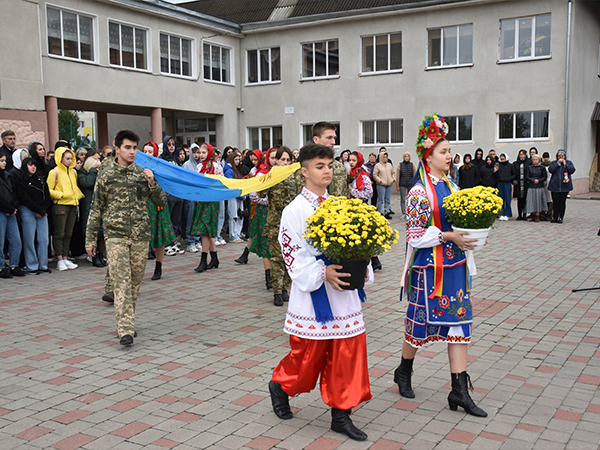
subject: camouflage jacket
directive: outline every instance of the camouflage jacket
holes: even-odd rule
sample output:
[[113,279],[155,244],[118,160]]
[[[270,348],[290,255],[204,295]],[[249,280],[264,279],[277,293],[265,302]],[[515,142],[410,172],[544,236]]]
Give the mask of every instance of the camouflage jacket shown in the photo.
[[88,221],[86,235],[86,247],[96,246],[97,233],[102,219],[104,231],[107,238],[124,237],[136,240],[148,240],[150,236],[150,228],[148,210],[148,201],[149,197],[158,206],[166,206],[166,195],[158,185],[150,187],[143,174],[143,169],[135,164],[125,167],[118,164],[114,164],[107,167],[98,177],[94,192],[93,201]]
[[263,232],[263,236],[276,236],[278,235],[282,212],[285,207],[296,197],[298,193],[294,175],[290,175],[288,178],[268,189],[259,192],[258,195],[262,197],[268,194],[269,202],[267,220]]
[[348,174],[346,169],[344,165],[340,162],[334,159],[333,162],[333,174],[332,181],[328,187],[328,193],[333,196],[344,196],[348,198],[350,197],[348,182]]

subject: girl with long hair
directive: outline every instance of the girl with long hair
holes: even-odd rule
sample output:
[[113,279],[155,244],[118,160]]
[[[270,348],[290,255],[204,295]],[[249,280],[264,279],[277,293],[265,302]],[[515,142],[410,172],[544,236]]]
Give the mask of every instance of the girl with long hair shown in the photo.
[[441,116],[435,114],[431,117],[427,117],[420,128],[417,151],[420,161],[415,183],[409,192],[407,206],[407,244],[406,261],[401,286],[407,292],[408,304],[406,314],[404,339],[401,364],[395,371],[394,380],[398,385],[400,394],[408,398],[416,397],[411,385],[413,362],[418,349],[432,342],[446,342],[450,366],[452,389],[448,397],[449,408],[454,411],[460,406],[469,414],[486,418],[487,413],[475,405],[468,392],[470,378],[467,373],[468,345],[471,341],[471,330],[473,319],[465,251],[472,249],[474,240],[465,238],[464,232],[453,231],[443,206],[444,198],[458,189],[445,175],[452,161],[449,141],[445,138],[448,127]]
[[[227,204],[229,220],[229,238],[230,242],[237,243],[243,242],[240,236],[243,224],[243,220],[244,202],[245,196],[227,200]],[[241,163],[241,152],[230,151],[224,167],[224,174],[226,178],[243,179],[243,167]]]

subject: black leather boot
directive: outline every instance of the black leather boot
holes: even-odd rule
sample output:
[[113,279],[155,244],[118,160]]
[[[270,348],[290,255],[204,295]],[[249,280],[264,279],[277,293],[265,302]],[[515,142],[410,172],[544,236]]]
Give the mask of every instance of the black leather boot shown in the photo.
[[204,272],[206,269],[207,271],[207,258],[208,254],[206,252],[202,252],[201,257],[201,261],[199,265],[194,270],[199,273]]
[[96,251],[96,255],[92,257],[92,263],[94,267],[104,267],[103,261],[101,257],[101,253],[97,252]]
[[216,250],[215,252],[211,251],[210,253],[211,257],[211,259],[206,268],[208,270],[215,268],[218,268],[219,264],[218,256]]
[[280,384],[271,380],[269,383],[269,390],[274,413],[280,418],[285,420],[290,419],[293,417],[289,404],[289,397],[287,393],[283,390]]
[[243,264],[247,264],[248,262],[249,251],[247,247],[245,247],[243,252],[241,256],[233,261],[237,262],[235,263]]
[[401,363],[394,373],[394,382],[398,384],[399,390],[400,395],[407,398],[415,398],[415,395],[411,385],[411,378],[413,371],[413,365],[414,359],[406,359],[402,357]]
[[266,269],[265,272],[265,281],[266,289],[268,290],[272,288],[271,279],[271,271],[270,269]]
[[282,297],[284,302],[288,302],[289,300],[289,295],[286,289],[283,289],[282,292]]
[[107,260],[106,256],[103,252],[99,252],[99,258],[102,265],[102,267],[106,267],[107,265],[106,259]]
[[283,306],[284,302],[282,294],[274,294],[274,305],[277,306]]
[[151,280],[158,280],[161,278],[162,274],[162,263],[158,261],[156,261],[155,264],[155,270],[153,275],[151,278]]
[[371,259],[371,263],[372,265],[373,271],[378,270],[382,270],[382,265],[378,257],[377,256],[373,256]]
[[352,439],[359,441],[363,441],[367,439],[367,434],[362,431],[355,426],[350,418],[351,410],[341,410],[333,408],[332,411],[332,419],[331,428],[332,430],[340,433],[345,434]]
[[468,391],[469,389],[474,390],[469,376],[466,371],[459,373],[451,373],[452,385],[452,390],[448,397],[449,406],[452,411],[456,411],[458,406],[462,406],[468,414],[480,417],[487,417],[487,413],[476,405],[471,398]]

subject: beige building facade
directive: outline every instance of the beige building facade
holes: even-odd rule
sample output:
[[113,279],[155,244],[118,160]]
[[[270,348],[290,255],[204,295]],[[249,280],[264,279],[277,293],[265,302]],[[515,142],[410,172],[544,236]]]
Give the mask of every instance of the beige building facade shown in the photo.
[[0,16],[16,18],[0,28],[0,130],[15,129],[20,147],[37,138],[50,145],[58,138],[57,110],[68,109],[96,112],[97,145],[109,144],[117,129],[132,128],[145,140],[162,141],[163,135],[175,135],[179,142],[208,141],[219,147],[266,148],[277,144],[298,148],[310,138],[310,125],[323,119],[339,125],[339,149],[360,150],[364,155],[385,146],[396,164],[406,150],[413,153],[417,129],[424,116],[436,111],[450,120],[453,153],[473,154],[477,148],[507,153],[513,161],[519,149],[534,147],[553,156],[564,147],[577,168],[574,178],[576,192],[586,192],[594,173],[600,127],[590,118],[600,97],[600,7],[597,2],[580,0],[520,1],[415,1],[391,6],[297,16],[274,11],[270,20],[242,24],[160,1],[132,0],[105,1],[73,0],[39,1],[9,0],[0,3]]

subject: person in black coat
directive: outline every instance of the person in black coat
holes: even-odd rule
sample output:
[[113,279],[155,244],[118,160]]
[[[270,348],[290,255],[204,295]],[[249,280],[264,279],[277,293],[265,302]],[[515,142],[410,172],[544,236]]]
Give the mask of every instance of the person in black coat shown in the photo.
[[515,178],[513,182],[514,188],[512,197],[517,199],[518,212],[518,216],[516,220],[526,220],[526,215],[525,211],[526,207],[527,189],[527,174],[528,168],[531,163],[527,155],[527,151],[524,149],[520,149],[517,159],[513,164],[515,169]]
[[546,167],[541,165],[541,159],[539,155],[533,154],[531,160],[531,164],[528,168],[527,173],[528,190],[527,191],[526,212],[532,215],[530,221],[535,222],[539,222],[539,213],[547,211],[547,206],[545,190],[545,183],[547,179],[547,172]]
[[464,155],[463,161],[463,165],[459,169],[459,187],[462,189],[471,188],[476,186],[480,184],[480,176],[478,168],[472,163],[471,155],[468,153]]
[[475,153],[475,156],[473,160],[473,164],[477,167],[478,171],[484,164],[485,166],[485,161],[483,158],[483,150],[480,148],[478,148]]
[[480,184],[483,186],[496,188],[498,180],[498,168],[495,164],[495,162],[492,157],[488,155],[485,160],[485,164],[480,168],[481,180]]
[[512,197],[512,186],[516,176],[514,166],[509,161],[508,157],[505,153],[501,153],[498,165],[498,185],[499,195],[503,200],[503,204],[499,220],[503,221],[507,221],[512,215],[511,201]]
[[[0,278],[11,278],[14,276],[25,276],[25,272],[19,267],[19,260],[22,248],[22,244],[17,221],[17,211],[19,204],[12,184],[6,172],[7,162],[7,158],[4,153],[0,153]],[[6,267],[4,250],[5,238],[9,243],[9,260],[10,266]]]
[[[47,265],[49,237],[48,228],[48,212],[52,204],[49,190],[44,173],[38,162],[30,156],[23,161],[21,169],[16,180],[16,192],[20,203],[19,208],[23,231],[23,243],[26,268],[29,273],[38,274],[43,272],[50,273]],[[37,248],[35,243],[37,233]]]
[[552,174],[548,186],[549,191],[551,192],[554,208],[552,223],[563,223],[563,219],[566,207],[566,201],[569,191],[573,190],[572,175],[576,169],[572,162],[566,158],[566,150],[560,149],[557,153],[557,159],[550,164],[548,171]]

